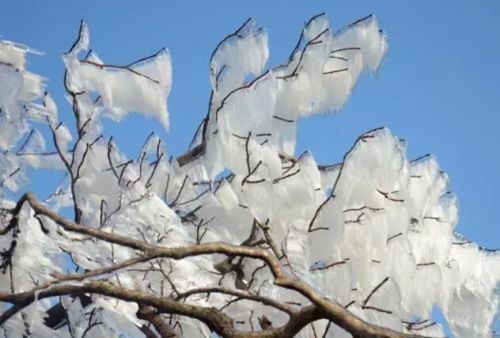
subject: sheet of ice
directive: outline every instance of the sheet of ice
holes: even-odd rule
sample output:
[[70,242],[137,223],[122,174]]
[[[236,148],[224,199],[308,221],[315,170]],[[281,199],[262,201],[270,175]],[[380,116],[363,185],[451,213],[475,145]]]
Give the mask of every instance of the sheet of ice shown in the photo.
[[83,21],[80,32],[80,36],[72,50],[63,56],[67,71],[66,84],[71,91],[77,93],[82,92],[89,92],[96,93],[101,96],[101,102],[104,115],[114,120],[119,121],[131,112],[139,112],[156,119],[166,128],[168,128],[168,113],[166,100],[170,91],[172,74],[170,54],[165,48],[153,55],[131,64],[122,66],[113,65],[102,63],[95,53],[91,54],[89,59],[79,59],[79,53],[89,49],[89,39],[87,26]]
[[213,91],[215,95],[215,99],[224,97],[230,91],[243,85],[247,76],[251,75],[256,76],[260,75],[264,68],[269,56],[267,32],[262,28],[259,28],[254,20],[250,18],[232,34],[229,35],[221,41],[212,54],[210,62],[210,78]]

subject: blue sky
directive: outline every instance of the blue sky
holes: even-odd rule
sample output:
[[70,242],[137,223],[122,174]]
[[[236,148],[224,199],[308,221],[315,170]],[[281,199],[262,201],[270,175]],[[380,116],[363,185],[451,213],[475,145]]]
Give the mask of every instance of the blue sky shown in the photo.
[[31,69],[49,78],[48,88],[59,104],[59,109],[72,125],[70,107],[65,103],[62,83],[63,67],[61,56],[75,39],[80,19],[85,19],[90,27],[91,45],[105,62],[118,64],[130,62],[167,46],[173,57],[173,86],[169,101],[171,130],[166,134],[157,123],[137,115],[120,124],[108,124],[109,133],[117,134],[122,148],[135,155],[150,130],[157,130],[166,140],[171,155],[180,154],[187,146],[197,124],[206,112],[209,93],[208,60],[212,49],[221,38],[231,32],[250,15],[268,30],[271,55],[269,64],[277,64],[285,59],[294,45],[305,20],[316,13],[327,12],[334,28],[339,28],[360,17],[373,13],[389,37],[389,52],[377,79],[363,77],[345,107],[339,114],[314,117],[299,123],[299,150],[310,149],[321,164],[337,162],[359,134],[374,127],[387,126],[400,137],[408,141],[410,159],[430,152],[436,155],[442,168],[450,175],[452,190],[458,195],[460,203],[460,220],[458,230],[482,245],[492,248],[500,248],[500,227],[495,212],[500,206],[500,139],[498,135],[500,96],[500,42],[500,1],[422,1],[414,2],[390,1],[250,1],[244,2],[224,1],[85,1],[34,1],[18,0],[4,3],[0,15],[0,33],[4,38],[27,44],[46,53],[45,57],[31,56],[30,61]]
[[285,59],[293,47],[305,20],[316,13],[327,12],[334,28],[339,28],[360,17],[374,12],[389,38],[389,52],[377,79],[363,77],[344,109],[339,114],[314,117],[299,123],[299,150],[310,149],[320,163],[337,162],[359,134],[374,127],[386,126],[408,142],[410,159],[430,152],[436,155],[442,168],[450,175],[452,190],[458,194],[461,208],[458,230],[483,245],[492,248],[500,248],[500,226],[494,212],[500,208],[500,139],[496,131],[500,121],[500,61],[500,1],[422,1],[414,2],[390,1],[249,1],[245,2],[223,1],[81,1],[35,1],[17,0],[4,3],[0,12],[0,33],[6,39],[22,42],[45,52],[45,57],[31,56],[31,69],[49,78],[48,88],[59,104],[59,108],[71,124],[70,107],[65,103],[62,82],[63,67],[61,56],[75,39],[80,19],[84,18],[90,27],[91,45],[105,62],[124,64],[167,47],[173,58],[173,86],[169,101],[171,130],[166,134],[157,123],[137,115],[122,124],[109,124],[108,133],[118,134],[121,148],[136,154],[146,135],[153,129],[165,136],[170,154],[179,154],[186,148],[197,125],[206,112],[209,93],[208,60],[212,49],[221,38],[235,29],[250,15],[268,30],[271,51],[270,64],[277,64]]
[[[24,43],[48,53],[45,57],[30,57],[31,69],[49,78],[48,89],[59,104],[60,115],[65,114],[70,122],[70,107],[65,103],[62,84],[63,67],[61,56],[75,39],[80,19],[84,18],[89,25],[92,46],[103,60],[110,63],[125,64],[165,47],[170,50],[173,60],[173,86],[169,101],[171,130],[166,134],[156,122],[135,116],[120,124],[108,124],[108,132],[117,135],[122,149],[127,149],[131,155],[137,153],[146,135],[155,130],[165,138],[170,154],[180,154],[185,150],[198,123],[206,113],[209,94],[208,61],[212,49],[221,38],[231,32],[250,16],[268,30],[271,54],[270,65],[282,62],[294,46],[304,22],[311,16],[326,11],[333,27],[338,28],[372,12],[389,36],[389,50],[385,63],[376,79],[363,77],[354,92],[351,99],[339,114],[314,117],[299,124],[299,150],[310,149],[320,163],[337,163],[359,134],[374,127],[387,126],[395,133],[408,141],[410,159],[430,152],[436,155],[442,168],[451,177],[451,188],[458,196],[460,203],[460,220],[457,230],[482,245],[491,248],[500,248],[500,225],[495,213],[500,207],[500,138],[498,134],[500,98],[500,2],[495,0],[471,1],[464,0],[376,1],[215,1],[41,1],[13,0],[2,2],[0,14],[0,34],[6,39]],[[48,179],[33,186],[43,191],[56,184],[56,179]]]
[[45,52],[46,57],[30,57],[31,68],[49,78],[48,88],[71,123],[69,106],[64,100],[62,82],[63,66],[60,55],[74,42],[80,19],[84,18],[90,27],[91,45],[105,62],[122,64],[156,52],[160,47],[167,47],[172,54],[174,75],[172,91],[169,100],[171,130],[167,134],[153,121],[134,116],[123,124],[109,124],[108,131],[119,136],[121,148],[136,154],[146,135],[153,129],[165,136],[170,154],[180,154],[187,146],[197,124],[206,112],[209,93],[208,59],[213,48],[222,37],[231,32],[250,15],[268,30],[271,54],[270,64],[278,64],[286,58],[293,47],[305,20],[316,13],[327,12],[334,28],[339,28],[360,17],[374,13],[389,37],[389,52],[377,79],[363,77],[345,108],[339,114],[321,116],[302,121],[299,126],[299,150],[310,149],[320,163],[337,162],[359,134],[374,127],[387,126],[400,137],[408,141],[410,159],[430,152],[436,155],[442,167],[450,175],[452,190],[458,194],[461,208],[458,230],[483,245],[492,248],[500,247],[500,227],[495,212],[500,206],[500,140],[496,131],[500,121],[500,62],[498,58],[500,50],[500,2],[496,1],[404,1],[246,1],[199,1],[35,1],[17,0],[4,3],[0,12],[0,33],[6,39],[22,42]]

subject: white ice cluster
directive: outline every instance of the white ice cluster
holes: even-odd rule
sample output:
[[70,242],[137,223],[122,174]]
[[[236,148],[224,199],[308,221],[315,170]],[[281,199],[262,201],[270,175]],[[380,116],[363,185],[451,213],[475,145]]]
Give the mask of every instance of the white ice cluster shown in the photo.
[[[168,127],[166,100],[171,84],[171,60],[166,50],[127,66],[106,65],[92,52],[81,59],[79,54],[90,49],[87,26],[82,22],[79,38],[63,59],[67,70],[65,81],[68,97],[78,118],[76,136],[60,123],[55,102],[41,90],[42,79],[24,70],[26,48],[7,42],[0,42],[0,109],[1,226],[7,227],[11,220],[5,211],[14,208],[5,188],[16,190],[12,172],[26,164],[66,169],[68,177],[46,202],[53,210],[73,207],[75,219],[82,224],[161,246],[173,247],[220,241],[238,245],[256,243],[269,234],[283,256],[281,268],[290,276],[299,277],[323,296],[341,304],[364,321],[404,332],[437,337],[445,336],[440,323],[432,322],[432,308],[439,307],[455,337],[488,337],[498,306],[497,286],[500,281],[500,254],[479,247],[453,232],[459,216],[456,198],[449,190],[448,178],[431,155],[409,161],[404,144],[386,128],[375,129],[360,136],[338,165],[319,166],[309,152],[294,157],[297,119],[314,114],[337,111],[346,102],[361,72],[376,73],[387,51],[387,41],[374,16],[365,17],[337,32],[331,30],[326,15],[318,15],[307,22],[297,44],[285,64],[265,70],[268,56],[267,33],[250,19],[217,46],[210,60],[211,99],[209,112],[189,153],[168,159],[163,141],[154,133],[148,137],[137,159],[127,159],[112,139],[102,136],[101,117],[120,119],[134,110],[156,118]],[[0,292],[27,291],[74,267],[87,272],[138,257],[138,251],[66,231],[47,217],[35,215],[27,205],[22,206],[16,228],[0,236],[0,247],[4,251],[0,268]],[[123,287],[175,297],[191,289],[212,286],[242,289],[296,306],[308,304],[306,298],[273,284],[271,272],[255,259],[240,259],[232,272],[223,272],[219,264],[226,258],[220,254],[176,260],[152,260],[94,278],[110,280]],[[142,322],[136,317],[137,305],[93,294],[90,302],[70,296],[36,302],[2,324],[6,337],[21,337],[28,332],[33,337],[143,337]],[[267,316],[276,327],[285,323],[288,316],[272,307],[247,300],[231,302],[232,296],[215,293],[198,294],[182,299],[188,303],[221,308],[230,313],[239,329],[249,331],[258,326],[258,317]],[[15,133],[24,132],[29,115],[43,114],[54,135],[55,151],[42,154],[43,137],[33,130],[23,143]],[[214,337],[208,328],[196,320],[181,316],[172,316],[173,330],[185,337]],[[336,325],[321,320],[303,329],[297,337],[352,337]],[[64,323],[48,326],[46,318],[57,302],[69,313]],[[31,103],[43,96],[44,106]],[[100,323],[88,329],[93,320]]]
[[[110,65],[103,63],[94,51],[89,51],[89,37],[87,25],[82,22],[78,40],[63,58],[67,72],[65,81],[68,91],[77,95],[82,92],[87,94],[98,93],[99,97],[99,108],[114,120],[120,120],[130,112],[139,112],[157,119],[164,127],[168,129],[168,116],[166,98],[170,92],[172,72],[170,55],[167,50],[163,49],[151,56],[125,66]],[[84,59],[79,59],[79,53],[88,52]]]
[[[24,180],[21,168],[24,160],[12,153],[30,152],[32,149],[43,148],[44,143],[38,132],[29,129],[28,120],[44,120],[44,115],[40,111],[40,106],[32,102],[43,95],[43,78],[26,70],[26,53],[41,54],[25,46],[8,41],[0,40],[0,169],[0,199],[4,188],[14,192]],[[29,136],[23,144],[18,144],[19,139],[29,132]],[[18,146],[17,150],[13,149]]]

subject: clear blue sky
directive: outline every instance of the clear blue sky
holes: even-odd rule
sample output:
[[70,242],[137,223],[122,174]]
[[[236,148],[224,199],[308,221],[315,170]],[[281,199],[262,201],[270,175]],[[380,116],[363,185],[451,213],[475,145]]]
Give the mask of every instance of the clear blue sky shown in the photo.
[[285,59],[294,45],[304,22],[312,15],[326,11],[335,29],[373,12],[389,37],[389,53],[377,79],[362,78],[351,99],[339,114],[314,117],[299,124],[299,150],[310,149],[320,163],[337,162],[360,133],[383,124],[408,141],[410,158],[431,152],[437,156],[442,168],[450,174],[453,191],[458,194],[461,206],[459,231],[489,248],[500,248],[500,223],[494,214],[500,207],[500,137],[497,133],[500,122],[500,1],[420,1],[416,2],[390,1],[214,1],[80,1],[34,1],[18,0],[2,3],[0,14],[0,33],[6,39],[24,43],[46,52],[46,57],[30,56],[31,69],[49,78],[48,89],[59,103],[59,110],[70,120],[70,107],[64,101],[62,82],[63,67],[61,56],[75,39],[80,19],[84,18],[90,27],[91,45],[106,63],[127,63],[155,52],[162,47],[167,47],[172,54],[174,75],[172,92],[169,99],[171,129],[169,133],[162,132],[160,126],[137,115],[122,124],[109,124],[108,131],[119,135],[121,148],[127,148],[135,155],[147,134],[154,129],[165,137],[170,154],[179,154],[186,148],[197,124],[206,112],[209,93],[208,59],[212,49],[222,37],[231,32],[250,15],[268,30],[271,54],[270,64],[277,64]]

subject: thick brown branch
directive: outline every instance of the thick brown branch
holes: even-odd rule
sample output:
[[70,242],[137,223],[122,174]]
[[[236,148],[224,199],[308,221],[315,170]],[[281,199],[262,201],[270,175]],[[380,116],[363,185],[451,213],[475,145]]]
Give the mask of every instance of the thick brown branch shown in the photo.
[[175,298],[179,299],[187,298],[193,295],[202,294],[219,293],[234,296],[242,299],[246,299],[261,303],[275,308],[288,314],[291,315],[296,312],[289,306],[285,304],[280,303],[269,298],[261,296],[253,292],[244,290],[234,289],[223,287],[208,287],[204,288],[199,288],[190,290],[180,294]]
[[139,319],[145,320],[151,323],[159,334],[160,334],[161,338],[178,338],[177,334],[172,329],[156,311],[153,307],[140,304],[139,309],[136,314]]

